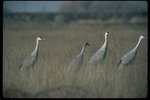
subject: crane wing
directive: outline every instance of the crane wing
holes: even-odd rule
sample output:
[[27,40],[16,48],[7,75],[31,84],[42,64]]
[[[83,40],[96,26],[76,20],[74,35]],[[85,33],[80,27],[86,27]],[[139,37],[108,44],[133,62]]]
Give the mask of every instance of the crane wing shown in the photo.
[[19,68],[24,67],[22,66],[27,67],[33,67],[36,61],[36,57],[34,56],[29,56],[29,57],[25,59],[25,60],[21,65]]

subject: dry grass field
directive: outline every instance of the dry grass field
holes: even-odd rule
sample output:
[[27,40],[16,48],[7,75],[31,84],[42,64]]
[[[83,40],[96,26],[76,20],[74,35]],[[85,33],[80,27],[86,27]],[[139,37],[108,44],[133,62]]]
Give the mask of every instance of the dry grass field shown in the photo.
[[[8,24],[3,22],[3,88],[3,96],[7,98],[143,98],[147,97],[148,90],[147,88],[148,74],[147,66],[148,44],[147,46],[148,37],[142,40],[138,50],[137,55],[133,64],[126,67],[120,71],[117,70],[117,64],[123,55],[127,53],[135,47],[141,34],[147,36],[147,25],[86,25],[71,24],[60,26],[62,27],[57,26],[53,27],[50,25],[43,24],[39,25],[34,25],[34,23],[22,23],[12,22]],[[108,41],[108,48],[105,60],[103,62],[93,73],[93,77],[89,78],[88,62],[92,55],[103,45],[104,41],[104,32],[109,30]],[[36,43],[36,39],[39,35],[47,40],[45,41],[39,41],[39,52],[38,59],[33,69],[33,74],[29,68],[25,74],[19,71],[19,67],[24,60],[31,54],[35,47]],[[76,81],[72,83],[72,77],[70,77],[68,70],[70,62],[79,54],[85,42],[87,42],[91,45],[85,48],[84,57],[84,61],[83,65],[78,72],[76,76]]]

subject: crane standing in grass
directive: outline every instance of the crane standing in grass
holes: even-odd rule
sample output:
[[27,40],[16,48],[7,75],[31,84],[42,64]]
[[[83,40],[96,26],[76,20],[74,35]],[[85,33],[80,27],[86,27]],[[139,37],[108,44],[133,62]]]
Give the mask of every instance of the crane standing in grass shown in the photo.
[[89,61],[89,65],[90,71],[93,67],[97,67],[95,66],[100,65],[105,58],[107,50],[108,38],[107,40],[108,33],[109,35],[108,31],[106,32],[105,33],[105,41],[102,47],[93,55]]
[[19,69],[28,68],[32,68],[35,64],[37,60],[38,56],[38,54],[39,42],[38,44],[39,40],[46,40],[41,38],[42,37],[37,37],[36,41],[36,45],[35,49],[28,58],[26,58],[24,62],[23,62],[19,68]]
[[89,42],[85,42],[85,43],[80,53],[76,58],[72,60],[69,66],[69,71],[72,72],[76,72],[80,69],[80,65],[81,67],[83,63],[83,57],[84,51],[86,46],[88,45],[91,46],[87,43]]
[[118,70],[122,69],[124,65],[125,66],[128,66],[126,65],[132,64],[136,56],[138,48],[142,39],[146,37],[143,35],[141,35],[137,44],[135,48],[131,51],[122,57],[118,64],[118,68],[119,66]]
[[72,74],[68,77],[71,77],[71,85],[73,85],[76,81],[77,76],[76,78],[77,73],[78,69],[79,70],[83,63],[83,57],[84,51],[86,46],[88,45],[91,46],[87,43],[89,42],[85,42],[85,43],[80,53],[77,57],[72,60],[69,66],[69,72]]

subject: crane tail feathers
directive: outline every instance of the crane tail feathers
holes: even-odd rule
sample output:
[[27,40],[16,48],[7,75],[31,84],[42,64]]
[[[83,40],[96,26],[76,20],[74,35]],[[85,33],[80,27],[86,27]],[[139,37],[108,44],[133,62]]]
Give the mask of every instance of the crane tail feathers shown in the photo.
[[22,63],[19,68],[20,70],[22,66]]
[[118,66],[121,64],[122,60],[120,60],[118,64]]

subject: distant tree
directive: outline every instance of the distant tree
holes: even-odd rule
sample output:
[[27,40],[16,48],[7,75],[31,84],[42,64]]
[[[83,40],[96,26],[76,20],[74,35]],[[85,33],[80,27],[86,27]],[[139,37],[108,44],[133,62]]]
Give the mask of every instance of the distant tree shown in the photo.
[[3,6],[3,13],[7,13],[11,12],[10,9],[9,9],[5,6]]
[[[139,10],[137,11],[140,11],[145,9],[147,8],[146,6],[148,5],[146,5],[142,7],[140,4],[142,2],[136,2],[138,3],[127,1],[71,1],[69,2],[63,2],[60,7],[59,12],[70,12],[74,13],[87,12],[99,12],[97,13],[106,12],[114,12],[112,13],[121,12],[128,12],[132,11],[132,12],[137,9]],[[145,4],[144,2],[143,6]]]
[[93,2],[91,1],[85,1],[87,2],[84,1],[79,4],[85,9],[85,12],[89,12],[90,6],[91,6]]
[[71,12],[75,13],[88,12],[91,4],[93,3],[90,1],[71,1],[69,2],[63,2],[60,7],[59,12],[70,12],[71,14]]

